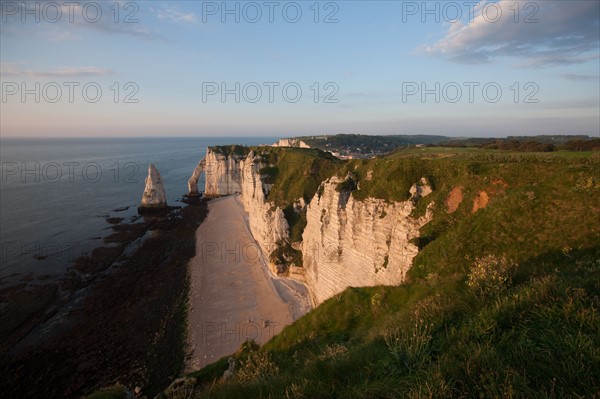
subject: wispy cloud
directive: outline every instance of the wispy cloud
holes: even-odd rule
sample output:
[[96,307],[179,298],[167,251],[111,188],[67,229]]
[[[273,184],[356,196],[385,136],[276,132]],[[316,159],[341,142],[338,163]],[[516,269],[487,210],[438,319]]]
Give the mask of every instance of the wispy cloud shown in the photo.
[[585,99],[574,101],[557,101],[544,104],[544,108],[552,110],[559,109],[584,110],[597,110],[600,105],[600,100],[596,98],[592,98],[590,99]]
[[600,80],[600,76],[596,75],[573,74],[572,74],[563,74],[560,76],[567,80],[574,81],[582,81],[580,82],[595,81]]
[[186,13],[170,8],[163,9],[157,10],[152,9],[155,13],[158,18],[162,20],[170,20],[175,22],[179,22],[194,23],[197,21],[197,15],[193,12]]
[[64,78],[87,77],[95,76],[97,77],[115,75],[116,72],[108,68],[103,68],[86,66],[80,67],[61,67],[51,70],[43,70],[25,69],[15,64],[9,63],[2,63],[0,69],[0,75],[3,77],[16,77],[39,78]]
[[[501,0],[493,6],[500,7],[502,17],[494,23],[481,9],[490,2],[482,2],[475,12],[475,17],[471,22],[451,24],[443,39],[432,45],[423,46],[418,49],[430,54],[443,56],[454,62],[472,64],[488,63],[493,59],[504,57],[511,57],[524,60],[516,65],[522,67],[540,67],[556,65],[583,63],[597,57],[600,40],[598,33],[600,17],[600,1],[545,1],[531,2],[524,0]],[[521,11],[518,22],[515,17],[516,2]],[[526,8],[529,3],[538,8]]]
[[[33,15],[28,16],[23,23],[22,19],[26,10],[34,10],[40,7],[40,1],[23,0],[13,3],[16,9],[2,15],[2,27],[0,35],[4,36],[33,35],[49,41],[67,41],[80,39],[83,33],[89,30],[109,34],[124,35],[146,40],[166,40],[161,35],[155,32],[142,23],[142,19],[139,14],[139,9],[129,8],[125,11],[124,6],[119,2],[121,9],[120,14],[115,14],[115,3],[83,0],[75,2],[66,2],[59,4],[61,15],[55,22],[50,21],[45,18],[39,18],[38,22]],[[53,13],[51,18],[56,18]]]
[[165,38],[153,31],[137,24],[127,24],[101,23],[91,24],[82,21],[76,24],[81,27],[98,31],[109,34],[117,34],[126,35],[146,40],[165,40]]
[[346,94],[345,93],[345,97],[350,98],[369,98],[373,96],[364,92],[351,92]]

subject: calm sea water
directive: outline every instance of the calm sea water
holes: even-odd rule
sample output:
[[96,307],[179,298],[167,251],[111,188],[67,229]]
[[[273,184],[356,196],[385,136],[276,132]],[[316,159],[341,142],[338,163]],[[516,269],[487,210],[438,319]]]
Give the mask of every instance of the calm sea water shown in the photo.
[[268,137],[245,138],[203,138],[54,139],[0,139],[0,175],[0,279],[2,286],[14,283],[28,275],[38,278],[60,277],[77,257],[102,244],[102,238],[112,233],[106,216],[129,218],[135,215],[143,192],[149,162],[155,164],[162,176],[169,205],[181,205],[180,199],[187,191],[187,182],[198,162],[205,154],[206,147],[212,145],[235,144],[255,145],[272,143],[277,139]]

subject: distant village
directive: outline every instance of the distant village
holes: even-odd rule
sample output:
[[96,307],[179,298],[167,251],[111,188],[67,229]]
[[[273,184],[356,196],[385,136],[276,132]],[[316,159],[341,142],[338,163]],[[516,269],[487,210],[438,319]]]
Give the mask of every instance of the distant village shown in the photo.
[[293,139],[284,139],[288,146],[317,148],[329,152],[334,156],[343,159],[369,159],[389,153],[400,148],[433,146],[454,147],[470,147],[531,152],[548,152],[560,150],[583,151],[590,151],[600,148],[600,139],[587,136],[550,135],[546,136],[509,136],[505,138],[462,138],[428,135],[402,135],[376,136],[352,134],[339,134],[337,135],[325,135],[297,137]]

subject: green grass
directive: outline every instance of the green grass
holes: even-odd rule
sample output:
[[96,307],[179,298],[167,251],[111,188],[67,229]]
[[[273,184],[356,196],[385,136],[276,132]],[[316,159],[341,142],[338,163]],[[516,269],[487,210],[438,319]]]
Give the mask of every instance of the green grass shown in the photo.
[[[362,398],[423,397],[596,397],[600,389],[600,210],[599,154],[565,153],[523,154],[504,151],[456,148],[444,149],[423,148],[400,151],[383,158],[350,161],[337,167],[339,177],[351,172],[361,189],[352,192],[357,200],[371,196],[388,200],[405,200],[411,185],[425,175],[435,189],[414,211],[421,215],[429,203],[434,202],[434,219],[422,229],[418,243],[421,248],[408,275],[408,281],[400,286],[350,288],[328,300],[285,329],[261,348],[241,351],[234,357],[259,359],[248,364],[238,378],[219,381],[227,365],[224,359],[196,373],[195,397],[227,398],[232,397]],[[471,284],[475,264],[481,259],[506,259],[501,286],[491,290],[475,290]],[[463,186],[463,201],[456,212],[448,214],[444,201],[454,186]],[[472,214],[473,200],[482,189],[491,197],[487,207]]]
[[304,211],[297,212],[292,205],[288,205],[283,211],[286,219],[290,227],[290,242],[297,242],[302,241],[302,234],[307,223],[306,216],[306,212]]
[[[504,163],[488,162],[479,164],[477,168],[480,172],[465,175],[458,170],[445,177],[441,176],[444,182],[431,196],[430,201],[435,201],[437,210],[435,219],[421,230],[421,237],[434,238],[416,258],[410,273],[417,278],[433,272],[441,275],[464,272],[473,258],[484,256],[488,253],[501,254],[520,264],[531,257],[532,248],[538,253],[561,249],[567,246],[574,248],[589,246],[600,241],[597,196],[600,181],[596,179],[594,189],[585,189],[588,179],[593,179],[598,166],[592,163],[568,163],[539,161]],[[443,213],[445,199],[452,187],[457,185],[464,186],[464,199],[456,214]],[[480,190],[484,190],[490,194],[490,203],[487,208],[471,214],[472,201]],[[507,186],[503,191],[492,183],[501,179]]]
[[110,387],[102,389],[92,394],[85,397],[85,399],[128,399],[127,393],[127,389],[123,386],[118,384],[117,385]]
[[227,398],[242,395],[246,397],[337,397],[360,398],[387,397],[552,397],[593,397],[597,392],[600,382],[600,339],[599,298],[600,265],[595,251],[584,250],[563,259],[562,270],[533,275],[521,283],[516,283],[501,295],[482,298],[473,295],[458,278],[433,285],[427,282],[412,282],[399,287],[353,288],[329,300],[285,330],[260,349],[272,363],[271,372],[251,380],[218,382],[218,373],[212,375],[213,380],[198,382],[195,397]]
[[316,192],[321,182],[333,175],[342,161],[325,152],[315,149],[260,147],[255,149],[260,156],[265,166],[263,170],[273,185],[267,199],[283,209],[293,204],[293,202],[301,198],[309,202]]
[[233,155],[244,156],[248,155],[252,147],[249,147],[241,145],[227,145],[225,146],[213,146],[209,148],[214,152],[226,156]]

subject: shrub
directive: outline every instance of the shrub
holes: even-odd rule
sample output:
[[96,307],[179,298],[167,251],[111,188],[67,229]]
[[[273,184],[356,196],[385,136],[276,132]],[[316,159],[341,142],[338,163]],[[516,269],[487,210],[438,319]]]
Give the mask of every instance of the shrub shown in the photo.
[[336,186],[336,190],[339,192],[350,192],[355,191],[358,187],[358,181],[352,175],[348,175],[345,180],[341,182]]
[[196,384],[196,380],[192,378],[181,378],[174,381],[164,392],[160,398],[169,399],[192,399],[193,397]]
[[241,382],[248,382],[262,379],[266,379],[279,373],[279,368],[271,359],[268,353],[264,352],[260,352],[249,356],[247,360],[240,360],[240,367],[236,374],[236,379]]
[[376,293],[371,296],[371,300],[370,300],[373,313],[375,314],[379,313],[382,303],[382,297],[380,293]]
[[585,192],[592,192],[595,190],[600,189],[600,183],[596,181],[593,175],[587,175],[584,173],[579,173],[575,187],[576,189],[581,190]]
[[348,349],[344,345],[336,343],[332,343],[334,344],[327,345],[322,352],[318,357],[319,360],[330,360],[335,361],[335,359],[342,357],[348,353]]
[[262,181],[267,184],[272,184],[274,183],[278,173],[278,168],[275,166],[266,166],[262,168],[261,168],[259,173],[260,173]]
[[497,257],[492,254],[482,258],[476,259],[468,276],[468,285],[478,296],[485,296],[497,294],[505,290],[511,283],[511,273],[513,269],[513,265],[504,257]]
[[277,268],[278,274],[284,274],[288,272],[290,266],[295,266],[302,267],[303,263],[302,252],[298,250],[293,248],[289,242],[279,241],[278,240],[276,249],[270,254],[269,259]]

